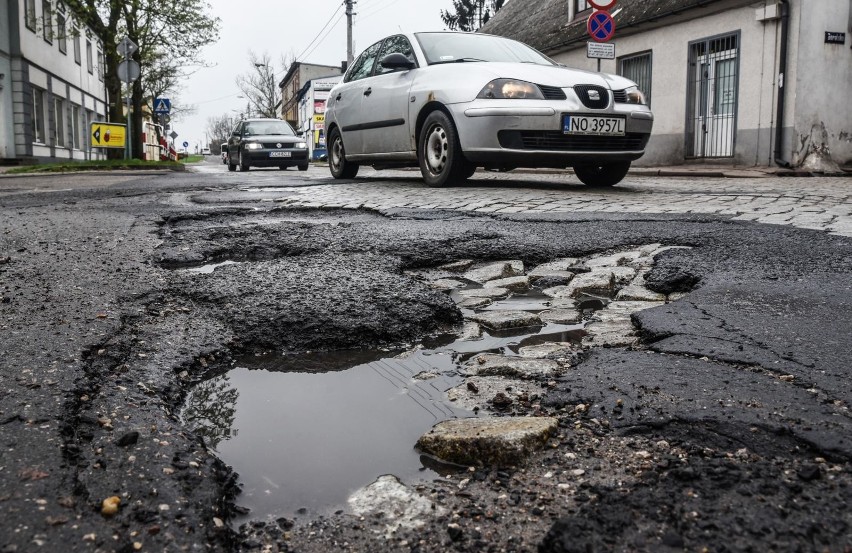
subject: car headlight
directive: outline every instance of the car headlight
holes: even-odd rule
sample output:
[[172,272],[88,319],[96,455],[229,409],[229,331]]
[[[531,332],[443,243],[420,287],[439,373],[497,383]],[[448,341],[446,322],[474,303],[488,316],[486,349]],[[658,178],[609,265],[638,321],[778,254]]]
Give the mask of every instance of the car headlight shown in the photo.
[[631,104],[646,105],[646,100],[645,96],[641,90],[636,86],[633,86],[625,89],[626,103]]
[[543,100],[544,96],[538,86],[528,82],[510,79],[497,79],[487,84],[476,97],[480,99],[539,99]]
[[262,149],[262,144],[257,142],[249,142],[245,144],[245,149],[252,150]]
[[298,142],[294,144],[293,147],[299,149],[303,149],[307,148],[307,146],[306,142]]

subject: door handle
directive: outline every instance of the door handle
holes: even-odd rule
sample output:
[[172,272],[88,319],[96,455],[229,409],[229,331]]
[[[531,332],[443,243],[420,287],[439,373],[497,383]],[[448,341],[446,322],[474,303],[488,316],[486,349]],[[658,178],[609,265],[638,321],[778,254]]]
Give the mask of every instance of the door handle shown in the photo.
[[368,87],[364,92],[363,94],[366,96],[367,96],[371,95],[372,91],[371,87]]
[[340,100],[342,96],[342,93],[340,93],[336,96],[335,100],[337,101],[341,101]]

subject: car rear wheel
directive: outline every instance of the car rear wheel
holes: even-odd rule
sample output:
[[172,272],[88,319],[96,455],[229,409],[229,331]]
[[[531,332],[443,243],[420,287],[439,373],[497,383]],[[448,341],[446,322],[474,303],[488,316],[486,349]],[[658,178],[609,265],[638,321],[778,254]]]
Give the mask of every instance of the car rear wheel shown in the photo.
[[249,171],[250,169],[250,165],[245,161],[242,150],[241,152],[240,150],[239,158],[239,162],[240,170],[243,171]]
[[431,187],[440,187],[462,181],[472,175],[470,164],[464,159],[454,124],[443,111],[435,111],[428,115],[424,122],[420,136],[418,154],[421,173],[427,185]]
[[626,175],[632,163],[628,162],[616,162],[599,165],[598,164],[588,165],[575,165],[573,168],[576,175],[585,185],[592,187],[610,187],[619,183]]
[[331,132],[329,138],[329,166],[332,176],[336,179],[349,179],[353,178],[357,175],[360,165],[346,161],[345,150],[341,134],[338,128],[334,128]]

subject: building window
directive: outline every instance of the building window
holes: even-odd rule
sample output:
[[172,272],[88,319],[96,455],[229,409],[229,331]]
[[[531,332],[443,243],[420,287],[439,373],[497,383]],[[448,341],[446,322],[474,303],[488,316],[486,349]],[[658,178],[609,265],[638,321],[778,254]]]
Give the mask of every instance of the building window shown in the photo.
[[67,50],[66,37],[66,19],[64,15],[58,12],[57,17],[57,32],[58,48],[61,53],[66,54]]
[[52,12],[52,5],[50,0],[42,0],[42,12],[43,34],[44,40],[49,43],[52,43],[53,39]]
[[74,56],[75,62],[79,65],[81,65],[81,43],[80,32],[79,28],[75,26],[73,30],[73,42]]
[[86,43],[87,69],[90,74],[93,74],[93,58],[92,45],[91,41],[87,38]]
[[64,147],[66,142],[65,139],[65,112],[64,101],[60,98],[54,96],[54,115],[55,137],[55,143],[57,146]]
[[100,46],[98,49],[98,77],[100,81],[104,81],[105,62],[103,50]]
[[45,126],[44,122],[45,116],[44,91],[37,88],[33,88],[33,115],[32,119],[33,125],[33,142],[45,144]]
[[81,110],[80,106],[72,105],[71,110],[71,118],[72,127],[71,131],[72,145],[73,149],[81,149],[82,140],[81,129],[82,131],[81,118]]
[[619,59],[618,68],[618,73],[623,76],[637,83],[638,87],[645,95],[648,105],[651,103],[652,71],[652,55],[650,51],[638,54],[630,55]]
[[587,10],[591,8],[587,0],[574,0],[575,14],[577,14],[583,11]]
[[25,21],[27,28],[33,31],[36,31],[37,20],[36,11],[36,0],[26,0],[25,7]]

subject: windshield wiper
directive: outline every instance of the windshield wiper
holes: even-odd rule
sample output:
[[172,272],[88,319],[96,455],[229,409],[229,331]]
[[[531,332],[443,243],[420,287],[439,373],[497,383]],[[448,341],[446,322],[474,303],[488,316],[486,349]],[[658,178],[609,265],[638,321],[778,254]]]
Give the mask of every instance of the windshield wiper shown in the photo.
[[469,57],[460,58],[451,60],[443,60],[434,62],[430,65],[433,65],[451,63],[478,62],[487,62],[487,60],[477,58]]

